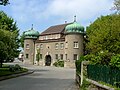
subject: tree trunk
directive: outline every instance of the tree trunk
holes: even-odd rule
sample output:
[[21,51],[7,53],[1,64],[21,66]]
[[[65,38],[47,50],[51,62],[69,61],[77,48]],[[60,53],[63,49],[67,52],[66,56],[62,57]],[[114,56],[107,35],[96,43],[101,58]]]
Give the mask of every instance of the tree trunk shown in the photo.
[[0,60],[0,68],[2,68],[2,60]]

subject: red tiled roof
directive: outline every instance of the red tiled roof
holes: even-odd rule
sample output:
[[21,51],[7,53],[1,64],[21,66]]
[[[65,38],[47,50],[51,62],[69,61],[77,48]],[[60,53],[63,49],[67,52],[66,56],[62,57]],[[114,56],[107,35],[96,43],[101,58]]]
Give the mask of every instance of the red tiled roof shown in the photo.
[[71,24],[69,23],[65,24],[64,24],[52,26],[47,29],[48,30],[43,31],[40,35],[44,35],[53,34],[58,34],[64,32],[65,28],[68,24]]

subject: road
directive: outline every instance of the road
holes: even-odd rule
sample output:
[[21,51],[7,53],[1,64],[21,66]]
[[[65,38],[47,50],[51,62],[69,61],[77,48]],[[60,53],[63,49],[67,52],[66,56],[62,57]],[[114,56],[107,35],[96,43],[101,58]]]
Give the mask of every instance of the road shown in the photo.
[[22,65],[24,66],[31,70],[34,70],[34,73],[32,74],[27,75],[15,78],[2,81],[0,81],[0,90],[77,90],[77,88],[75,84],[75,69],[65,68],[49,67],[34,66],[30,65]]

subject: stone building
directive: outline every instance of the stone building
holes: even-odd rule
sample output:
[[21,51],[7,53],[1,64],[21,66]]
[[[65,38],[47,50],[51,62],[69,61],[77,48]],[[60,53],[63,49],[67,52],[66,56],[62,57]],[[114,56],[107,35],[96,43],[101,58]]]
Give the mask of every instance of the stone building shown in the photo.
[[39,49],[40,55],[39,65],[46,66],[44,65],[49,66],[54,65],[52,64],[58,60],[64,60],[64,66],[67,67],[74,67],[75,63],[75,60],[78,60],[81,55],[83,55],[83,43],[84,27],[79,24],[75,21],[71,23],[67,23],[59,25],[52,26],[48,28],[48,29],[44,31],[43,31],[40,35],[38,31],[33,30],[33,26],[31,29],[31,30],[26,31],[24,35],[25,35],[24,46],[24,62],[30,64],[37,64],[36,57],[38,51]]

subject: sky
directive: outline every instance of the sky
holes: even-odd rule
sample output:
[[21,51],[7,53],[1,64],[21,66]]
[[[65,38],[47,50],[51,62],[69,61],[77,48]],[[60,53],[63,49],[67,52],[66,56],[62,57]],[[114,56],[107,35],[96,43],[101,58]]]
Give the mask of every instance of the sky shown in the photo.
[[74,21],[74,17],[76,14],[76,19],[79,24],[85,27],[90,25],[90,23],[94,22],[98,17],[108,15],[114,13],[112,12],[114,11],[110,10],[113,6],[113,1],[115,0],[10,0],[10,4],[6,6],[1,6],[0,4],[0,10],[1,10],[8,14],[8,16],[12,17],[17,23],[17,25],[20,30],[20,34],[24,31],[31,29],[33,23],[33,25],[34,29],[40,32],[40,33],[47,29],[48,27],[61,24],[64,24],[66,20],[69,23]]

